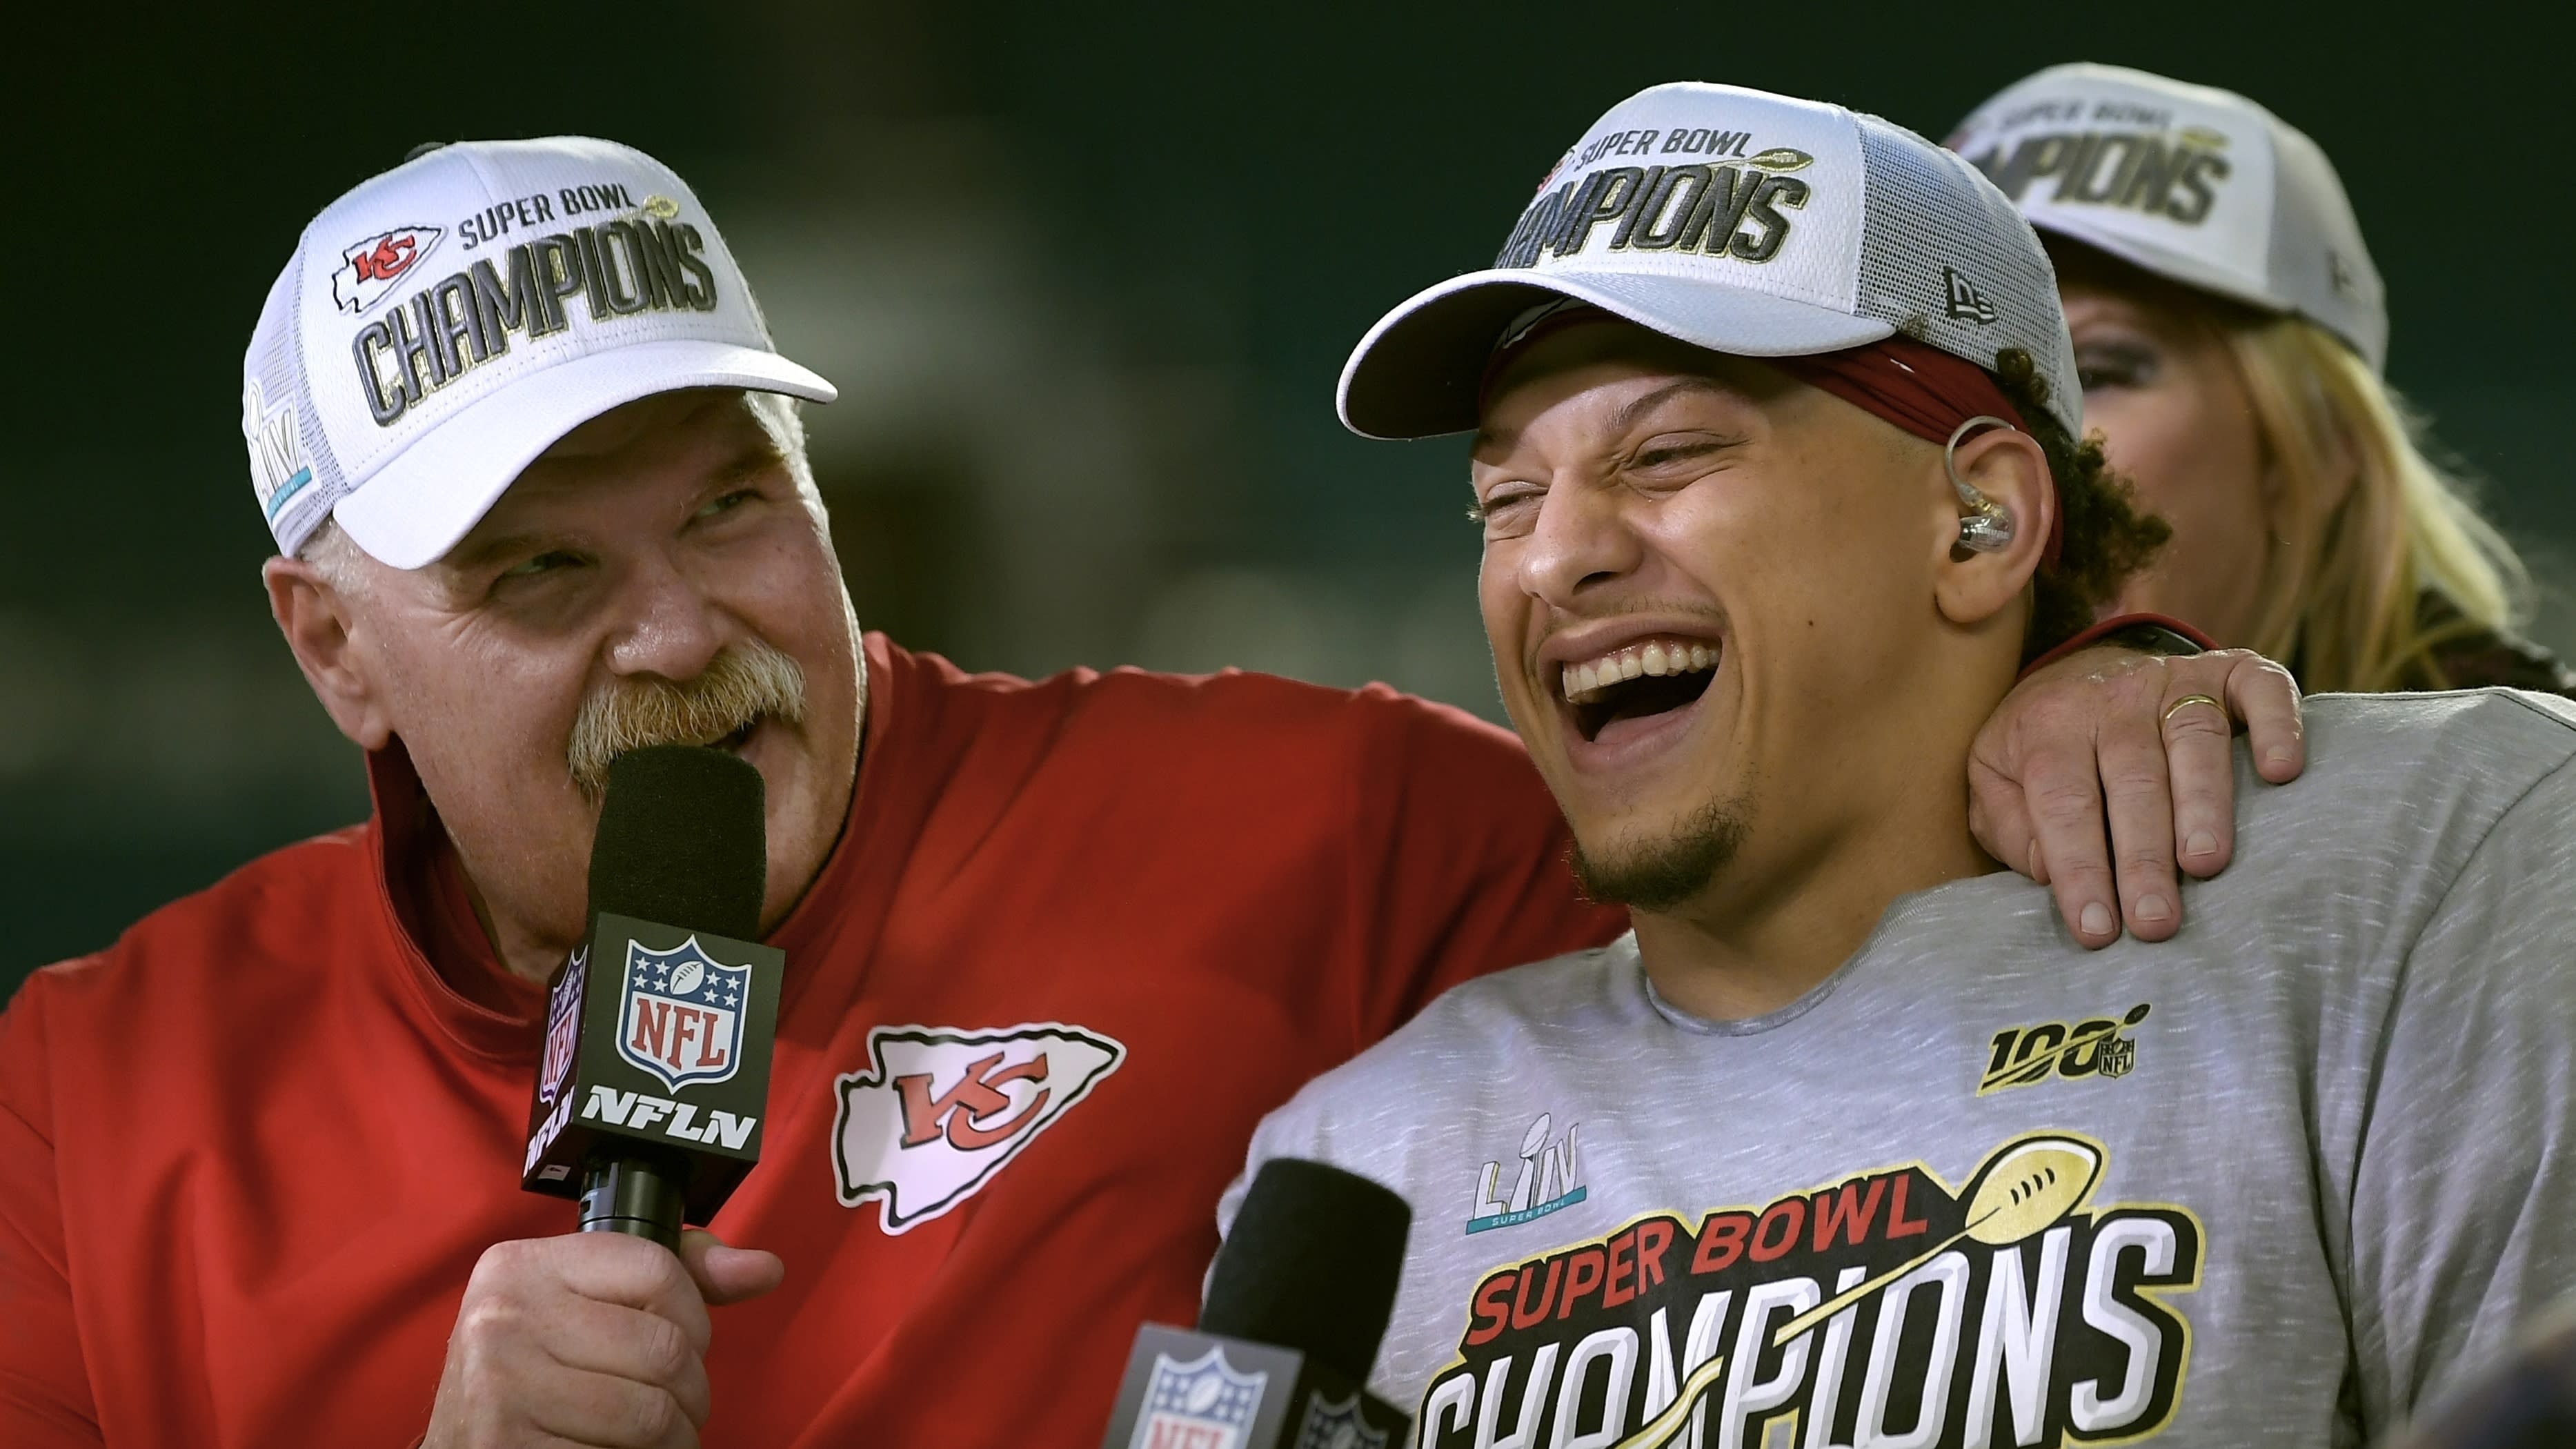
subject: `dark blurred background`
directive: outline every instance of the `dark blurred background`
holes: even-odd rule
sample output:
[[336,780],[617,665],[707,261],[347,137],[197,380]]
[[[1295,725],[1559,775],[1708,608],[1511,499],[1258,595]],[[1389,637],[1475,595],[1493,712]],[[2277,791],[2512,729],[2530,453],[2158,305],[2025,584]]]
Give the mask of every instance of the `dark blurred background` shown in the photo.
[[863,622],[976,667],[1038,673],[1077,663],[1260,667],[1340,684],[1377,678],[1496,715],[1470,589],[1475,556],[1456,444],[1363,444],[1333,421],[1330,390],[1348,346],[1394,300],[1489,258],[1540,175],[1598,112],[1643,84],[1682,77],[1742,83],[1871,109],[1936,136],[2002,83],[2058,59],[2110,60],[2247,91],[2314,135],[2340,166],[2394,298],[2393,380],[2440,419],[2440,437],[2489,482],[2489,504],[2554,589],[2534,633],[2576,647],[2576,512],[2554,436],[2576,395],[2567,167],[2574,139],[2560,7],[2039,7],[1601,4],[818,3],[706,6],[627,0],[615,5],[212,7],[172,22],[113,7],[49,7],[5,21],[5,372],[7,513],[0,550],[0,992],[35,964],[105,945],[131,918],[266,849],[364,814],[360,762],[315,706],[267,617],[256,571],[270,544],[252,503],[238,423],[241,350],[264,293],[314,210],[421,139],[593,132],[645,147],[685,174],[721,221],[788,351],[838,382],[843,400],[807,416]]

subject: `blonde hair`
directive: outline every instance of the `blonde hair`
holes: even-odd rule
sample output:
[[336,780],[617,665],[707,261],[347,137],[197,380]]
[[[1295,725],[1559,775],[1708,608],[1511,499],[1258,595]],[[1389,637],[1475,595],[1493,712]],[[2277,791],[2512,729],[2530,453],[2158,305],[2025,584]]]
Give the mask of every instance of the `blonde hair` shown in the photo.
[[[2480,633],[2511,634],[2528,619],[2533,595],[2528,571],[2506,539],[2475,510],[2463,480],[2425,456],[2426,423],[2341,340],[2302,317],[2247,314],[2216,319],[2244,385],[2278,492],[2273,511],[2274,551],[2254,636],[2242,642],[2277,660],[2296,660],[2302,686],[2311,691],[2381,691],[2449,688],[2438,657],[2443,648]],[[2451,606],[2446,611],[2423,608],[2427,592]],[[2348,472],[2350,488],[2335,500],[2334,485]]]

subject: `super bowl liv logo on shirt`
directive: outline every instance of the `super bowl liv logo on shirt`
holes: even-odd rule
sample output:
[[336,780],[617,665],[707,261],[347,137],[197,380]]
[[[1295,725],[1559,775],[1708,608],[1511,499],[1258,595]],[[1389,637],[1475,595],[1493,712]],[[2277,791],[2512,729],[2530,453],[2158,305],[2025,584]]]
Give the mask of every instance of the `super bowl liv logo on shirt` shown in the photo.
[[1498,1160],[1485,1162],[1478,1173],[1471,1215],[1464,1228],[1468,1234],[1515,1226],[1587,1200],[1588,1188],[1583,1184],[1577,1150],[1578,1124],[1569,1123],[1561,1139],[1551,1139],[1552,1117],[1542,1111],[1528,1128],[1520,1145],[1517,1168],[1507,1191],[1504,1187],[1504,1164]]
[[2033,200],[2126,209],[2196,227],[2207,219],[2232,168],[2225,154],[2228,136],[2204,126],[2175,127],[2173,114],[2164,108],[2114,100],[2036,102],[2000,116],[1996,129],[2009,133],[2035,124],[2044,128],[2014,139],[2008,153],[2001,142],[1971,160],[2010,198],[2020,203],[2036,184],[2054,178],[2055,187]]
[[[1497,268],[1535,267],[1549,256],[1572,256],[1601,241],[1608,251],[1681,251],[1758,263],[1776,257],[1791,228],[1784,211],[1803,208],[1811,194],[1809,181],[1791,174],[1812,165],[1813,155],[1790,147],[1772,147],[1746,155],[1750,132],[1681,128],[1626,130],[1588,138],[1542,180],[1540,193],[1519,220],[1496,260]],[[1570,178],[1551,192],[1546,186],[1568,167],[1584,168],[1605,157],[1639,157],[1641,164],[1603,167]]]
[[1764,1444],[1775,1427],[1803,1446],[1900,1443],[1929,1449],[2006,1443],[2024,1446],[2142,1437],[2160,1429],[2175,1411],[2190,1352],[2191,1325],[2167,1299],[2199,1286],[2204,1230],[2189,1209],[2161,1203],[2090,1204],[2107,1156],[2095,1140],[2053,1131],[2014,1139],[1993,1150],[1958,1192],[1921,1164],[1872,1171],[1753,1206],[1721,1208],[1690,1220],[1666,1212],[1487,1273],[1469,1295],[1457,1360],[1432,1379],[1418,1412],[1422,1449],[1513,1444],[1532,1449],[1635,1449]]

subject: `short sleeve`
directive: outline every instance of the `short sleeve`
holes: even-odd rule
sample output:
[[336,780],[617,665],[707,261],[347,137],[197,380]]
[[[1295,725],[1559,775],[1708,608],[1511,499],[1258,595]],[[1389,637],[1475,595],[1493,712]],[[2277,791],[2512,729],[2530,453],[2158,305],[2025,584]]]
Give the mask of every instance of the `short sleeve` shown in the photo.
[[1448,988],[1475,976],[1603,944],[1628,928],[1624,910],[1592,904],[1580,895],[1569,867],[1570,836],[1558,808],[1516,737],[1451,708],[1372,688],[1359,703],[1379,714],[1355,789],[1354,894],[1365,906],[1353,916],[1374,934],[1357,948],[1365,964],[1353,1052],[1383,1037]]
[[2533,1312],[2576,1284],[2576,1055],[2576,764],[2561,766],[2523,795],[2477,847],[2410,949],[2392,1006],[2357,1163],[2350,1233],[2353,1336],[2366,1428],[2380,1434],[2501,1356]]
[[102,1444],[74,1315],[55,1162],[44,1014],[45,978],[42,972],[26,981],[0,1018],[0,1443],[16,1449],[68,1449]]
[[1251,1182],[1263,1165],[1276,1158],[1318,1158],[1319,1139],[1312,1113],[1301,1099],[1271,1113],[1258,1126],[1248,1147],[1245,1166],[1220,1196],[1217,1209],[1217,1224],[1220,1240],[1229,1236]]
[[[1358,1170],[1345,1153],[1337,1152],[1326,1103],[1332,1076],[1310,1084],[1288,1103],[1268,1114],[1255,1130],[1247,1150],[1245,1166],[1219,1197],[1216,1218],[1220,1240],[1228,1238],[1253,1180],[1267,1163],[1282,1158],[1324,1162],[1350,1170]],[[1393,1191],[1397,1184],[1385,1183]]]

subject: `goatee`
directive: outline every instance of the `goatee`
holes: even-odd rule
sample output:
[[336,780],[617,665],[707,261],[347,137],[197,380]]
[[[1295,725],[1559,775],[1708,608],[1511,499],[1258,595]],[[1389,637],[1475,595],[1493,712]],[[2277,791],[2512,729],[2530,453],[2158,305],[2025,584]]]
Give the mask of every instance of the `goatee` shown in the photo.
[[1586,849],[1578,837],[1572,855],[1572,866],[1583,889],[1594,901],[1653,912],[1667,911],[1699,895],[1733,859],[1747,832],[1747,802],[1740,796],[1708,801],[1663,839],[1641,843],[1628,843],[1596,853]]

